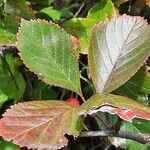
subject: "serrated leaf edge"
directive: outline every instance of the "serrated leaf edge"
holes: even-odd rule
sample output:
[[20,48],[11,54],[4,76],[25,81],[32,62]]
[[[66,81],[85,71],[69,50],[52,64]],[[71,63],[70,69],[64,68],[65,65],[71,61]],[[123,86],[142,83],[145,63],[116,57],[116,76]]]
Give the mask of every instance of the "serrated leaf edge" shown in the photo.
[[[53,25],[55,27],[59,27],[57,28],[61,29],[61,31],[66,33],[70,38],[71,39],[71,35],[69,34],[62,28],[57,24],[53,23],[55,22],[49,21],[49,22],[44,19],[32,19],[29,21],[22,18],[21,19],[21,25],[18,30],[17,36],[16,37],[17,39],[16,46],[19,52],[18,54],[20,57],[23,63],[29,70],[30,71],[37,75],[38,79],[45,83],[46,85],[50,85],[49,81],[45,79],[40,78],[39,76],[41,76],[40,73],[39,73],[35,71],[33,70],[35,69],[31,69],[28,65],[29,64],[25,62],[22,58],[20,54],[20,49],[19,51],[20,47],[19,49],[18,38],[19,32],[22,25],[23,20],[25,22],[40,22],[38,23],[42,22],[45,23],[49,25]],[[82,91],[81,93],[81,89],[80,87],[80,92],[79,94],[79,89],[77,89],[73,84],[73,87],[75,87],[76,91],[73,92],[77,92],[79,95],[80,96],[83,98]],[[60,87],[60,86],[53,84],[52,85],[59,87]],[[72,40],[71,40],[70,40],[72,44],[73,46],[73,44]],[[75,57],[73,54],[71,55],[74,57]],[[71,81],[70,83],[72,84]]]
[[[143,20],[144,20],[147,25],[147,27],[149,27],[150,29],[150,24],[149,26],[147,20],[144,19],[144,17],[138,16],[132,16],[124,14],[123,15],[119,15],[114,17],[109,20],[107,20],[103,22],[99,22],[99,23],[94,25],[92,28],[89,38],[90,40],[92,36],[92,32],[96,29],[94,28],[99,28],[100,26],[105,24],[109,22],[109,21],[116,20],[118,18],[122,17],[122,16],[126,17],[139,18]],[[147,55],[147,57],[144,61],[132,75],[133,76],[128,77],[123,84],[118,87],[115,89],[113,91],[120,87],[121,86],[126,82],[132,78],[130,77],[133,77],[143,65],[148,59],[148,58],[150,55],[150,53],[148,57]],[[89,63],[89,70],[91,73],[91,68]],[[108,92],[103,92],[103,91],[100,93],[106,93]],[[88,63],[89,61],[89,56],[88,58]],[[91,49],[87,50],[90,51],[90,50]],[[92,80],[92,75],[91,78]]]

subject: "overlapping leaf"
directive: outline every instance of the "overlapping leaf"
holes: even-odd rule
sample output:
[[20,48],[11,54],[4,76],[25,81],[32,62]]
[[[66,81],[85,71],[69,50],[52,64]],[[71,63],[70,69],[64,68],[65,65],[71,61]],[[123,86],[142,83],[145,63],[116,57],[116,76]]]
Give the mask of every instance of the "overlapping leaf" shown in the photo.
[[[23,77],[20,71],[19,72],[19,67],[21,64],[20,60],[12,55],[13,54],[7,53],[5,57],[7,62],[9,66],[7,66],[5,60],[4,60],[0,58],[0,107],[6,100],[10,99],[14,99],[16,101],[20,100],[22,98],[25,91],[25,82]],[[9,67],[12,73],[13,74],[10,74],[9,69]]]
[[141,118],[146,120],[150,120],[150,108],[143,105],[131,99],[125,97],[109,94],[97,94],[90,98],[90,99],[80,106],[80,110],[81,110],[79,114],[85,115],[88,114],[93,114],[101,111],[102,112],[107,112],[111,114],[116,114],[120,116],[123,120],[131,121],[134,118]]
[[89,65],[91,76],[95,86],[97,92],[110,92],[114,90],[123,84],[139,69],[150,54],[150,28],[147,23],[143,18],[139,17],[133,17],[125,15],[114,18],[110,21],[96,25],[91,33],[90,41],[89,54]]
[[77,107],[68,103],[68,102],[59,101],[55,101],[51,100],[52,101],[37,101],[22,103],[20,103],[11,107],[3,116],[3,117],[5,117],[0,120],[0,136],[2,136],[5,140],[10,141],[8,140],[13,140],[14,143],[21,146],[26,146],[29,148],[37,149],[39,150],[43,149],[50,150],[56,150],[61,147],[66,145],[67,144],[67,140],[64,136],[66,132],[67,133],[71,135],[78,136],[79,132],[82,130],[83,124],[82,120],[77,114]]
[[146,104],[148,101],[148,94],[150,94],[150,77],[145,66],[143,66],[133,77],[120,87],[114,92],[120,94],[118,95],[123,95],[135,100],[137,100]]
[[18,30],[19,24],[19,22],[20,18],[18,17],[13,16],[5,18],[5,20],[1,21],[0,24],[0,45],[15,45],[16,39],[16,34]]
[[81,48],[81,53],[86,53],[87,55],[88,51],[89,39],[89,34],[94,24],[100,21],[103,21],[109,19],[107,18],[112,18],[115,14],[115,8],[111,0],[102,0],[101,2],[91,8],[86,18],[73,18],[63,24],[63,28],[72,35],[79,39],[80,40]]
[[73,54],[73,45],[70,37],[65,31],[61,29],[56,25],[55,24],[40,20],[37,21],[35,20],[28,21],[22,20],[21,26],[19,30],[18,39],[18,46],[20,53],[20,55],[24,62],[27,67],[38,75],[38,77],[47,83],[66,88],[73,91],[78,93],[81,96],[80,81],[78,63],[78,61]]

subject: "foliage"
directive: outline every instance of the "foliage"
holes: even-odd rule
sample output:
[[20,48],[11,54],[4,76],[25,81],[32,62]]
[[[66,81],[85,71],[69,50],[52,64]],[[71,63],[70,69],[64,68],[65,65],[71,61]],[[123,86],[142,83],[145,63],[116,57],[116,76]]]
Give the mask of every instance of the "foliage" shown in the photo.
[[[150,115],[149,103],[150,87],[150,80],[148,71],[148,67],[144,64],[150,54],[150,27],[144,18],[135,16],[118,14],[114,5],[111,0],[103,0],[90,6],[86,14],[82,16],[79,11],[88,4],[84,1],[81,4],[78,10],[70,8],[77,4],[71,0],[61,1],[52,0],[22,1],[7,0],[0,2],[0,11],[1,15],[0,30],[0,94],[0,109],[2,117],[0,120],[0,135],[4,140],[8,141],[12,140],[14,144],[30,149],[47,150],[55,150],[60,149],[65,146],[70,149],[76,149],[73,143],[81,140],[76,144],[79,150],[83,144],[81,138],[86,141],[84,149],[89,149],[88,144],[90,143],[86,137],[91,137],[92,145],[94,147],[100,144],[102,149],[108,148],[108,146],[114,146],[127,149],[147,149],[150,135],[149,125]],[[0,146],[4,149],[18,149],[18,147],[10,142],[9,145],[0,138]],[[100,132],[100,138],[93,137],[96,132]],[[127,135],[121,135],[121,133],[127,133]],[[10,109],[6,109],[11,105]],[[20,102],[17,104],[13,103]]]

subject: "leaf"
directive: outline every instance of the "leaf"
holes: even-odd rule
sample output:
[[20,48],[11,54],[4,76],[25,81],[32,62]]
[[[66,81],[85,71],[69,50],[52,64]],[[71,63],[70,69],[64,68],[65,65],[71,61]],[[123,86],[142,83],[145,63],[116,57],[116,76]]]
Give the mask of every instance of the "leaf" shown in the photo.
[[88,45],[88,39],[90,31],[95,23],[95,20],[91,19],[81,18],[72,18],[74,19],[70,19],[70,20],[65,22],[62,26],[67,32],[74,36],[78,39],[79,39],[81,46],[81,52],[83,53],[87,53]]
[[111,19],[115,14],[115,8],[111,0],[103,0],[101,1],[90,9],[87,16],[88,19],[95,19],[100,21],[102,20],[106,20],[107,18]]
[[19,146],[15,145],[11,142],[7,142],[2,140],[1,138],[0,140],[0,146],[1,150],[20,150]]
[[18,48],[20,52],[21,53],[19,53],[25,64],[30,70],[35,72],[41,80],[45,81],[46,83],[51,84],[65,88],[73,91],[81,95],[80,82],[79,72],[78,61],[72,53],[73,48],[73,44],[71,41],[71,37],[63,30],[59,28],[60,27],[51,22],[47,22],[42,20],[34,20],[28,21],[22,20],[18,35]]
[[56,150],[61,147],[66,145],[67,144],[67,140],[64,136],[66,133],[70,135],[78,136],[80,131],[82,130],[83,126],[82,118],[78,117],[77,113],[78,107],[63,101],[56,101],[53,100],[49,101],[37,101],[21,103],[17,104],[13,106],[4,114],[2,119],[0,121],[0,134],[4,139],[8,141],[13,140],[13,144],[14,143],[21,146],[25,146],[29,148],[41,150],[45,149],[48,150]]
[[147,71],[146,66],[143,66],[133,77],[120,87],[115,91],[115,93],[119,93],[119,95],[123,95],[135,100],[137,100],[146,104],[148,100],[148,94],[150,94],[150,76],[149,76]]
[[59,10],[55,9],[52,7],[47,7],[41,10],[41,12],[45,13],[47,15],[53,19],[53,20],[57,21],[61,19],[61,17],[67,17],[65,18],[72,17],[73,16],[72,12],[67,9],[68,8],[63,8]]
[[[114,141],[113,142],[114,145],[118,147],[119,146],[122,148],[130,150],[137,150],[139,149],[144,150],[148,150],[148,145],[144,144],[141,144],[132,140],[117,138],[113,138]],[[132,123],[128,122],[124,122],[124,124],[121,128],[121,130],[128,131],[135,133],[140,133],[140,132]]]
[[8,0],[10,1],[5,1],[4,9],[7,14],[11,14],[13,16],[21,16],[19,17],[29,19],[34,18],[34,16],[31,8],[29,8],[29,2],[28,2],[25,0],[20,0],[22,1],[18,0]]
[[150,108],[143,105],[131,99],[121,96],[119,96],[111,94],[97,94],[93,96],[87,101],[80,106],[80,115],[85,115],[89,114],[91,115],[98,112],[107,112],[111,114],[116,114],[121,118],[124,120],[129,121],[130,121],[135,118],[139,118],[147,120],[150,120]]
[[125,15],[114,18],[107,22],[95,25],[91,33],[90,39],[89,54],[89,67],[92,79],[95,86],[97,92],[104,93],[108,93],[113,91],[126,82],[129,78],[135,74],[138,69],[139,69],[150,54],[150,28],[147,23],[143,18],[139,17],[133,17]]
[[20,60],[16,57],[15,57],[11,54],[10,53],[6,53],[6,60],[10,68],[13,75],[13,78],[12,76],[8,70],[7,66],[4,61],[4,60],[0,58],[0,107],[6,100],[10,99],[14,99],[16,101],[20,100],[22,97],[25,91],[25,82],[21,72],[19,71],[19,67],[21,64]]
[[4,18],[4,20],[0,22],[0,45],[15,45],[16,39],[16,34],[18,30],[19,24],[19,19],[21,18],[13,16],[9,16],[9,17],[7,16],[5,20]]
[[61,12],[58,10],[52,8],[54,7],[48,7],[43,9],[40,11],[46,14],[52,18],[54,20],[58,21],[61,17]]
[[134,119],[132,123],[139,131],[145,134],[150,134],[150,127],[149,129],[150,125],[150,121],[139,119]]
[[85,53],[86,54],[88,53],[89,39],[89,34],[94,24],[100,22],[100,21],[104,21],[111,17],[115,16],[116,12],[115,13],[115,8],[113,4],[110,0],[102,0],[101,2],[91,8],[86,18],[73,18],[68,21],[65,22],[62,27],[69,33],[79,39],[81,44],[81,53]]
[[40,99],[44,100],[53,99],[57,99],[57,97],[58,97],[60,93],[59,92],[54,90],[52,87],[52,86],[47,85],[41,81],[39,80],[35,80],[33,86],[33,90],[31,92],[31,97],[30,95],[31,99]]

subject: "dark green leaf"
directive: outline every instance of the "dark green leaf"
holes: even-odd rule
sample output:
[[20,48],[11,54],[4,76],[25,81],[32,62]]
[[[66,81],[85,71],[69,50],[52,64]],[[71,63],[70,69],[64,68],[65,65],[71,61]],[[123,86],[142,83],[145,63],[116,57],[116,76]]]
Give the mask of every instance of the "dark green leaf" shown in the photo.
[[10,73],[8,69],[8,67],[4,61],[0,57],[0,97],[1,97],[0,101],[0,105],[2,105],[6,100],[10,99],[14,99],[16,101],[20,100],[22,97],[24,93],[25,89],[25,82],[23,77],[21,73],[18,69],[18,68],[21,64],[21,61],[17,58],[8,53],[7,55],[6,53],[6,60],[11,70],[12,74],[12,76]]

